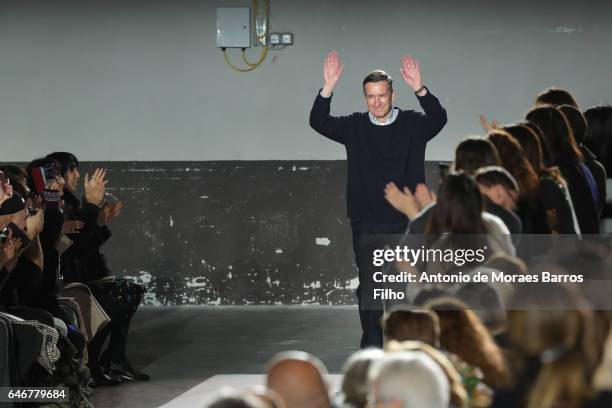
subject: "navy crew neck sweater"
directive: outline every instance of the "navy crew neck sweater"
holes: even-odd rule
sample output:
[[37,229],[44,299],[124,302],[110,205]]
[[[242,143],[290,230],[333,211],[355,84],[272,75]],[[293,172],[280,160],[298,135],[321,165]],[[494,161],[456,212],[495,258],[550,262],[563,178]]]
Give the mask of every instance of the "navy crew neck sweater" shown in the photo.
[[389,125],[377,126],[371,122],[367,112],[354,113],[348,116],[334,117],[330,115],[331,98],[325,98],[318,94],[310,114],[310,126],[320,134],[345,146],[347,157],[347,208],[348,216],[352,221],[367,222],[375,224],[385,224],[406,223],[406,216],[393,208],[384,198],[384,188],[387,183],[393,181],[401,190],[405,185],[413,191],[417,184],[425,182],[424,160],[426,143],[437,135],[447,122],[446,112],[437,98],[428,91],[426,95],[418,98],[424,113],[408,110],[400,110],[397,119]]

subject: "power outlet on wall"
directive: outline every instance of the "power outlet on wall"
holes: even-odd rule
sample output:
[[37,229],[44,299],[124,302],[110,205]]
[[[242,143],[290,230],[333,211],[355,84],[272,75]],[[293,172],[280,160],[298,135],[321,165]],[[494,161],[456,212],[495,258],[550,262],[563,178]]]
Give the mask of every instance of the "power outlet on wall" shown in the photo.
[[282,33],[280,36],[281,44],[284,45],[293,45],[293,34],[291,33]]
[[277,33],[270,33],[269,36],[269,44],[273,46],[282,44],[281,43],[281,34]]

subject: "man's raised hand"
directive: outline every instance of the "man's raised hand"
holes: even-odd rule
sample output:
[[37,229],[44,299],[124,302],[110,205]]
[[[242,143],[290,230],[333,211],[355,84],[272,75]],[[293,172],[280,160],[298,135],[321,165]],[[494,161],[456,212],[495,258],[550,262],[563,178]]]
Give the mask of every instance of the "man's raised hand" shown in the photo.
[[332,94],[335,87],[339,81],[341,77],[344,67],[341,63],[336,51],[330,51],[327,55],[324,61],[323,69],[324,83],[323,88],[321,92],[321,96],[326,97],[330,97]]
[[423,85],[421,78],[420,69],[418,61],[413,57],[408,55],[404,55],[401,60],[402,62],[401,75],[404,80],[415,92],[420,89]]

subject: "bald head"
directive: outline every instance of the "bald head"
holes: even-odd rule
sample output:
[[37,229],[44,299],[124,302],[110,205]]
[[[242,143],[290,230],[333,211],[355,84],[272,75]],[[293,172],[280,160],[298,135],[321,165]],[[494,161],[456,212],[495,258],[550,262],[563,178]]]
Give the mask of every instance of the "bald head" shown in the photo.
[[267,387],[279,394],[287,406],[293,408],[325,408],[330,406],[330,401],[326,384],[323,377],[326,373],[325,367],[317,358],[306,353],[298,352],[288,352],[279,354],[273,358],[269,365],[267,377]]

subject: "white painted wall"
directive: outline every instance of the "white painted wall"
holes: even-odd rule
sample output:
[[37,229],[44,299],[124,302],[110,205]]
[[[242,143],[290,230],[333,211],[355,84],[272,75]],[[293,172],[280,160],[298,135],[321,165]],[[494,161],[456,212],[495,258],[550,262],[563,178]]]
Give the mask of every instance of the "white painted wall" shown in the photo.
[[[374,68],[386,69],[397,79],[398,105],[414,109],[416,101],[408,87],[400,83],[399,60],[403,52],[420,57],[424,80],[441,99],[449,112],[449,124],[428,147],[427,159],[450,159],[456,142],[466,135],[480,131],[477,118],[480,112],[506,123],[518,119],[529,107],[536,93],[549,85],[561,85],[573,91],[582,107],[612,100],[611,62],[612,24],[612,1],[541,1],[537,5],[525,0],[504,4],[484,0],[352,1],[305,1],[271,0],[271,23],[274,31],[292,31],[296,45],[273,54],[254,72],[242,75],[227,68],[216,45],[215,24],[217,6],[250,5],[248,0],[217,1],[199,0],[124,0],[55,1],[5,0],[0,6],[0,130],[2,137],[0,161],[27,160],[54,150],[71,150],[82,160],[186,160],[343,159],[343,148],[315,134],[306,123],[311,103],[321,83],[321,64],[327,50],[337,49],[347,67],[332,106],[337,114],[365,109],[360,86],[363,77]],[[239,64],[239,51],[233,51],[232,59]]]

